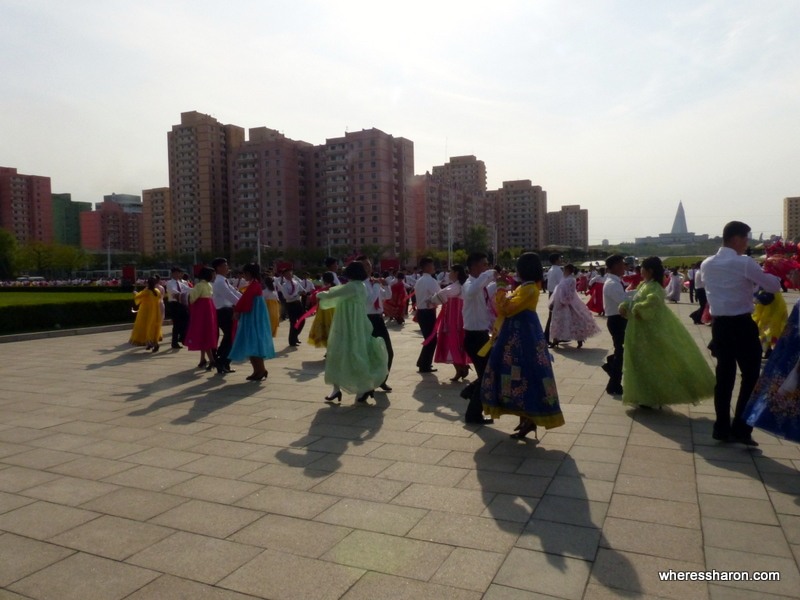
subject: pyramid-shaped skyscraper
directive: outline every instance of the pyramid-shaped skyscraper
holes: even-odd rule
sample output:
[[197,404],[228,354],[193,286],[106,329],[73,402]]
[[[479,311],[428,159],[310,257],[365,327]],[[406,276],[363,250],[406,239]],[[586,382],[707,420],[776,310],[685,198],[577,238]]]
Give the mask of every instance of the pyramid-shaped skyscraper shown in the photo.
[[676,235],[680,235],[687,234],[688,232],[684,209],[680,201],[675,218],[672,227],[671,234]]

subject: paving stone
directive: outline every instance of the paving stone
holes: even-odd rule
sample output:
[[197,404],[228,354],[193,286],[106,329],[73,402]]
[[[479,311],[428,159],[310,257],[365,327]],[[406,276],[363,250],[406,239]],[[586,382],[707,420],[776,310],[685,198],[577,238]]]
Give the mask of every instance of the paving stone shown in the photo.
[[54,473],[92,480],[99,480],[132,468],[136,465],[126,462],[106,459],[95,457],[81,457],[66,463],[61,464],[47,469]]
[[117,486],[111,484],[70,477],[60,477],[34,487],[26,489],[22,493],[27,496],[55,503],[76,506],[116,490]]
[[354,499],[343,499],[338,502],[317,516],[315,520],[352,528],[402,536],[408,534],[411,529],[427,514],[426,510],[382,503],[378,503]]
[[770,594],[763,592],[755,592],[751,590],[738,589],[718,584],[710,584],[709,591],[711,600],[785,600],[787,596],[781,596]]
[[385,471],[389,467],[393,465],[393,461],[376,458],[351,455],[341,455],[324,453],[322,457],[308,464],[311,469],[333,472],[338,472],[369,476],[374,476]]
[[[557,472],[560,475],[586,478],[612,482],[616,479],[619,468],[618,464],[585,460],[576,461],[571,459],[566,459],[560,463]],[[518,472],[524,472],[525,464]]]
[[609,502],[611,498],[614,486],[612,482],[584,478],[559,475],[552,479],[551,483],[547,488],[547,495],[562,496],[605,502]]
[[369,454],[381,446],[381,444],[376,442],[359,440],[355,441],[345,440],[341,438],[323,437],[306,446],[309,451],[330,453],[335,454],[348,454],[358,456],[364,456]]
[[477,469],[513,473],[520,467],[523,460],[521,457],[497,456],[486,453],[475,453],[451,451],[436,464],[443,466],[447,466],[468,469]]
[[780,524],[785,535],[790,544],[800,544],[800,517],[788,515],[779,515]]
[[757,480],[743,479],[736,477],[725,477],[710,475],[704,475],[698,474],[697,479],[697,488],[700,493],[724,495],[767,500],[767,492],[762,482]]
[[80,455],[67,452],[42,448],[35,448],[25,452],[17,453],[3,458],[4,463],[37,470],[42,470],[73,460],[80,457]]
[[241,499],[236,504],[243,507],[283,515],[309,519],[313,518],[340,500],[340,498],[319,493],[308,492],[270,486],[264,486],[260,490]]
[[592,561],[596,555],[601,534],[601,529],[592,527],[583,527],[561,523],[557,523],[531,518],[515,545],[520,548],[541,551],[546,553]]
[[504,554],[465,548],[456,548],[450,555],[431,579],[431,582],[481,592],[485,592],[505,558]]
[[785,596],[796,597],[797,591],[800,587],[800,576],[795,558],[785,558],[733,550],[709,547],[706,551],[706,568],[721,571],[743,571],[754,572],[759,571],[770,572],[775,571],[780,572],[780,581],[757,581],[715,582],[725,587],[731,587]]
[[51,542],[64,546],[89,553],[120,561],[174,533],[174,531],[166,528],[111,516],[103,516],[51,538]]
[[242,480],[251,482],[267,484],[301,490],[307,490],[317,485],[332,474],[328,471],[309,469],[300,469],[283,465],[269,464],[252,471],[241,477]]
[[614,492],[617,493],[673,501],[695,503],[697,499],[697,490],[694,480],[688,481],[664,480],[652,477],[646,477],[621,473],[617,479]]
[[355,531],[325,554],[321,559],[357,568],[428,581],[438,569],[452,551],[451,547],[425,541],[421,541],[365,531]]
[[341,541],[350,533],[351,529],[344,527],[278,515],[266,515],[232,535],[230,539],[237,542],[274,550],[313,558],[317,558]]
[[773,505],[776,513],[783,514],[800,516],[800,504],[797,500],[797,495],[791,494],[786,494],[769,491],[769,498]]
[[703,536],[700,530],[611,517],[607,517],[603,526],[603,539],[600,544],[604,547],[617,550],[699,563],[703,563]]
[[[61,560],[72,554],[71,550],[54,545],[11,534],[0,534],[0,586],[6,586],[35,572],[45,567]],[[2,596],[2,590],[0,590],[0,599]]]
[[133,488],[120,488],[104,496],[99,497],[82,505],[81,508],[111,515],[142,521],[148,520],[174,507],[189,501],[187,498],[172,495],[168,494]]
[[192,452],[197,453],[215,456],[237,458],[241,458],[261,449],[260,445],[247,442],[240,442],[227,440],[211,439],[191,446]]
[[486,508],[494,494],[473,490],[467,490],[414,483],[409,485],[393,499],[391,503],[440,511],[477,515],[481,514]]
[[258,484],[202,475],[198,475],[188,480],[168,488],[169,493],[212,502],[225,503],[233,503],[260,490],[263,486]]
[[0,490],[7,492],[19,492],[58,478],[58,475],[53,474],[33,469],[22,467],[11,466],[3,469],[0,478]]
[[476,470],[468,471],[458,485],[459,488],[517,495],[531,497],[539,497],[543,495],[550,482],[550,478],[489,471]]
[[246,595],[168,575],[163,575],[125,599],[127,600],[254,600],[255,596]]
[[591,569],[591,563],[577,559],[518,548],[514,548],[507,556],[493,583],[572,600],[578,600],[582,597]]
[[553,600],[554,596],[546,595],[524,590],[493,584],[492,584],[484,595],[482,600]]
[[150,546],[127,559],[127,562],[133,564],[208,584],[214,584],[259,554],[261,550],[255,547],[184,532],[177,532],[171,536]]
[[615,517],[633,520],[694,529],[700,529],[700,515],[697,504],[617,494],[613,494],[607,515],[611,517]]
[[104,482],[154,491],[162,491],[177,484],[196,477],[194,474],[189,473],[149,466],[138,466],[102,479]]
[[197,453],[165,448],[151,448],[142,452],[127,456],[124,460],[138,464],[166,468],[175,468],[203,457],[203,455]]
[[[122,442],[111,440],[103,440],[82,446],[74,450],[74,452],[84,455],[116,460],[138,453],[147,449],[147,447],[141,444]],[[71,458],[78,458],[76,455]]]
[[704,517],[702,521],[703,534],[706,546],[725,548],[747,552],[756,552],[760,554],[792,558],[792,554],[783,531],[779,526],[775,526],[752,523],[742,523],[730,520],[723,520]]
[[409,483],[341,473],[334,473],[314,486],[311,491],[318,493],[379,502],[389,502],[403,490],[408,487]]
[[405,462],[396,462],[379,473],[379,477],[413,483],[448,486],[455,486],[471,472],[463,469],[424,464],[417,464]]
[[679,463],[672,464],[668,463],[623,457],[619,468],[619,472],[624,474],[641,476],[646,477],[657,477],[660,479],[666,479],[680,481],[685,481],[694,479],[695,475],[695,470],[694,465],[687,465]]
[[406,537],[431,541],[452,546],[464,547],[496,552],[506,552],[512,547],[524,527],[521,523],[488,518],[431,511],[419,521],[415,527],[408,533]]
[[712,494],[699,494],[699,506],[703,517],[732,520],[738,520],[753,523],[760,523],[768,525],[777,525],[778,523],[771,501]]
[[225,538],[235,533],[244,527],[263,516],[263,512],[197,500],[190,500],[153,518],[150,522],[172,528],[214,537]]
[[0,515],[0,530],[16,533],[36,539],[46,540],[60,533],[98,517],[98,513],[41,501],[12,510]]
[[535,519],[576,525],[589,528],[602,527],[608,507],[607,503],[545,495],[540,500],[533,513]]
[[515,522],[526,523],[530,518],[539,500],[538,498],[520,496],[504,494],[496,494],[481,513],[480,516]]
[[273,550],[265,550],[255,558],[221,581],[218,586],[261,597],[268,589],[269,597],[275,600],[337,600],[363,575],[364,570],[284,553]]
[[115,600],[122,599],[159,576],[157,572],[83,553],[77,553],[65,559],[41,570],[11,585],[9,589],[40,600],[87,600],[100,599]]
[[695,469],[698,474],[747,479],[759,479],[759,473],[755,465],[736,461],[725,461],[713,459],[707,460],[698,458],[695,463]]

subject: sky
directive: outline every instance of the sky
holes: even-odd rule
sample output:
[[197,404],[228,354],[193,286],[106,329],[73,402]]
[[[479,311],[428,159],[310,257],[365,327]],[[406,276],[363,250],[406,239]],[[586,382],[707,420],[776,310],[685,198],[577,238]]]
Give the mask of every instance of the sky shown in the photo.
[[373,128],[414,141],[415,173],[422,174],[453,156],[474,155],[486,163],[489,189],[498,189],[503,181],[529,179],[547,191],[549,211],[574,203],[589,210],[589,244],[625,241],[669,231],[680,200],[684,205],[689,231],[719,235],[725,222],[736,219],[750,223],[755,235],[781,233],[783,197],[800,195],[800,2],[796,0],[709,0],[657,2],[638,0],[436,0],[395,2],[331,0],[157,0],[0,0],[0,165],[51,178],[53,193],[70,192],[74,200],[97,202],[110,192],[140,194],[142,189],[168,185],[166,132],[180,122],[180,113],[194,110],[245,128],[265,126],[316,145],[345,132]]

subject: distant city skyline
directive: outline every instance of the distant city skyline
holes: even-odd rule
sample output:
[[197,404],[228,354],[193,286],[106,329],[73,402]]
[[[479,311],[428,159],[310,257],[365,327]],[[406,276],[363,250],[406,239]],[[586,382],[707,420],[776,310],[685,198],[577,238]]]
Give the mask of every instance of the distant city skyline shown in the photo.
[[800,195],[798,164],[796,91],[800,85],[800,41],[794,29],[800,20],[800,3],[794,1],[680,0],[667,4],[544,0],[530,3],[426,2],[410,0],[401,7],[351,0],[333,4],[310,0],[212,3],[161,2],[111,3],[89,0],[55,3],[45,0],[0,0],[0,50],[6,59],[0,87],[0,163],[52,178],[53,191],[94,203],[112,191],[131,194],[168,185],[166,132],[181,111],[197,110],[227,122],[275,128],[291,138],[320,144],[329,136],[373,127],[414,142],[416,175],[455,156],[474,155],[486,163],[488,189],[499,189],[504,181],[529,179],[546,189],[552,207],[579,204],[590,211],[590,243],[627,241],[668,231],[678,200],[683,202],[690,231],[717,236],[726,220],[748,221],[756,235],[782,232],[783,198]]

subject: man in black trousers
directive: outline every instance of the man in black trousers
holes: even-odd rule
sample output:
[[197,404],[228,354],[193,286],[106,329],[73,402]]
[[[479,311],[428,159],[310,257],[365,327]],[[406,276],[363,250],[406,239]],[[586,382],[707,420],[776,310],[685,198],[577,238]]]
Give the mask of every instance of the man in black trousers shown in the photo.
[[[428,339],[434,332],[436,320],[436,306],[431,302],[431,298],[442,288],[433,276],[435,270],[433,258],[425,257],[419,261],[422,272],[414,287],[417,307],[416,316],[424,340]],[[437,339],[435,335],[427,345],[423,345],[417,361],[418,373],[431,373],[437,371],[433,366],[433,360],[435,352]]]
[[[749,245],[751,228],[743,222],[733,221],[725,225],[723,232],[723,245],[715,255],[704,260],[700,267],[712,318],[712,342],[717,362],[714,398],[716,417],[712,435],[714,439],[725,442],[732,441],[751,446],[759,445],[751,438],[752,428],[741,417],[760,374],[762,352],[757,325],[752,319],[754,286],[760,286],[765,292],[776,293],[781,290],[781,281],[776,277],[764,272],[754,260],[745,254]],[[730,413],[730,407],[736,375],[737,364],[741,372],[740,389],[732,423]]]
[[613,344],[613,354],[607,357],[606,362],[602,367],[609,376],[609,381],[606,387],[606,392],[613,395],[619,395],[623,394],[622,381],[623,349],[627,321],[619,312],[619,305],[629,299],[621,279],[625,272],[626,266],[622,255],[617,254],[607,257],[606,262],[607,273],[603,288],[603,299],[608,331],[611,335]]
[[[373,327],[372,336],[383,338],[386,347],[388,358],[388,370],[390,373],[393,360],[394,353],[390,336],[384,320],[383,309],[384,300],[391,298],[391,292],[386,284],[384,279],[372,277],[373,273],[373,267],[369,258],[364,255],[360,255],[355,259],[363,264],[370,278],[364,282],[367,292],[367,302],[366,307],[367,315]],[[391,392],[392,388],[388,384],[388,371],[387,377],[379,387],[382,391]]]
[[211,266],[215,271],[216,275],[212,284],[213,300],[216,310],[218,326],[222,333],[222,338],[215,353],[214,363],[219,374],[232,373],[228,356],[232,346],[233,308],[242,295],[228,282],[229,266],[226,258],[218,257],[212,261]]

